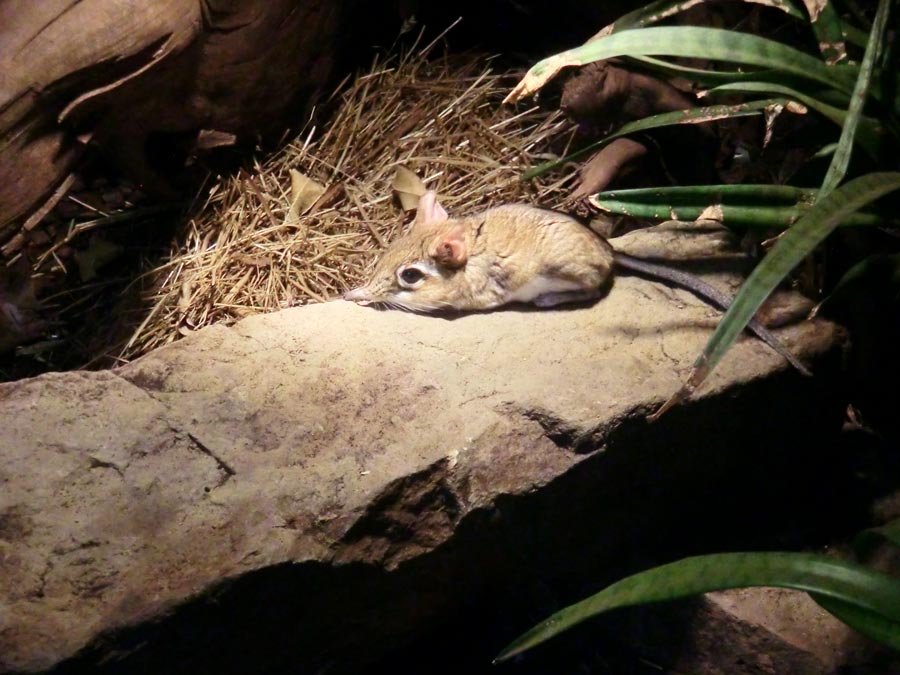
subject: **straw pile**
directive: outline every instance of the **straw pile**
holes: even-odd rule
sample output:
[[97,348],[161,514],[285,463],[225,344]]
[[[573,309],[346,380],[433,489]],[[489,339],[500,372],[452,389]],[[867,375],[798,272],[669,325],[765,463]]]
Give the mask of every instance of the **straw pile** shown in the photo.
[[[490,58],[475,54],[431,56],[435,44],[384,60],[376,59],[370,71],[341,86],[332,98],[337,110],[323,133],[311,125],[277,154],[248,173],[223,180],[210,191],[206,205],[163,265],[145,275],[142,285],[154,289],[145,299],[150,312],[121,351],[119,358],[128,360],[208,324],[233,321],[250,314],[333,298],[362,280],[380,248],[402,229],[405,217],[390,189],[398,165],[407,166],[437,192],[450,213],[462,214],[504,201],[526,200],[548,206],[562,204],[575,173],[568,171],[523,183],[519,177],[525,168],[563,152],[575,133],[572,125],[557,113],[500,104],[521,73],[492,73]],[[327,187],[325,194],[305,214],[292,211],[291,169]]]

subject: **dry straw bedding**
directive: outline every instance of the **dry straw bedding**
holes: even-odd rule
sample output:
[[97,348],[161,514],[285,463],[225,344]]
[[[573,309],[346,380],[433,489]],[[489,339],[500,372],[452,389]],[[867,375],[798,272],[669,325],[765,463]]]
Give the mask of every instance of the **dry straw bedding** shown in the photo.
[[[283,149],[247,173],[220,180],[209,192],[205,207],[191,221],[166,262],[141,281],[154,290],[146,299],[150,310],[119,356],[130,359],[198,328],[217,322],[229,323],[247,315],[333,298],[360,281],[384,244],[404,226],[404,214],[390,188],[398,164],[411,169],[438,193],[449,210],[460,214],[505,201],[526,200],[552,207],[562,204],[574,175],[570,170],[524,183],[519,177],[525,168],[563,150],[574,133],[571,125],[559,113],[549,113],[532,106],[507,106],[500,104],[521,73],[493,73],[491,59],[478,54],[432,56],[436,43],[389,58],[376,58],[369,71],[342,85],[334,95],[337,111],[322,130],[311,124]],[[291,169],[327,187],[326,195],[304,215],[291,211]]]

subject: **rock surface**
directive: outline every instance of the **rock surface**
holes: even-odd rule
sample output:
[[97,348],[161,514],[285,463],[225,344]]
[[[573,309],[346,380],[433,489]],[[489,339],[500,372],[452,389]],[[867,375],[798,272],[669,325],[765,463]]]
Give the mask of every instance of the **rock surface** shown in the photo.
[[[644,417],[678,388],[719,315],[690,294],[635,277],[619,276],[606,297],[592,306],[546,311],[509,311],[439,318],[333,302],[248,318],[232,327],[208,328],[115,371],[54,374],[0,386],[0,670],[37,671],[59,665],[59,672],[352,672],[406,641],[450,611],[533,574],[550,580],[625,566],[672,540],[698,551],[713,545],[706,536],[753,494],[761,497],[756,513],[777,501],[778,479],[790,482],[842,417],[834,397],[839,331],[824,321],[805,322],[777,332],[816,371],[816,378],[803,378],[760,342],[747,336],[734,348],[695,400],[650,425]],[[524,615],[506,639],[530,625]]]

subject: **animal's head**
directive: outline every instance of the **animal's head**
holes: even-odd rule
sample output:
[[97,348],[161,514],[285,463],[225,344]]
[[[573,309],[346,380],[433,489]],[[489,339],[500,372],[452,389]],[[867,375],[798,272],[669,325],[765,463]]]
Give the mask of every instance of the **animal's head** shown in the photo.
[[415,219],[407,232],[388,246],[377,263],[367,283],[346,293],[344,299],[364,305],[377,304],[417,311],[429,312],[456,306],[448,295],[454,277],[466,264],[468,257],[465,223],[450,219],[432,191],[428,191],[420,198]]

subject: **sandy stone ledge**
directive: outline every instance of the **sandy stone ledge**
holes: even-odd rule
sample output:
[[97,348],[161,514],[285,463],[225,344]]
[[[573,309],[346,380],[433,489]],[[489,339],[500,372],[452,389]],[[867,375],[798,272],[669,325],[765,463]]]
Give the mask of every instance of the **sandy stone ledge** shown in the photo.
[[53,374],[0,386],[0,671],[40,671],[64,662],[58,672],[353,672],[403,643],[472,596],[498,591],[500,579],[585,574],[633,555],[635,542],[651,540],[655,547],[684,534],[703,536],[703,525],[689,520],[705,508],[726,511],[778,475],[790,481],[791,467],[803,463],[809,441],[839,425],[841,411],[835,395],[841,338],[835,325],[816,320],[781,329],[777,333],[817,374],[804,379],[762,343],[748,336],[739,343],[695,400],[650,425],[644,418],[679,386],[720,315],[688,293],[635,277],[619,276],[607,296],[592,306],[546,311],[516,310],[442,318],[364,308],[339,301],[247,318],[234,326],[206,329],[115,371]]

